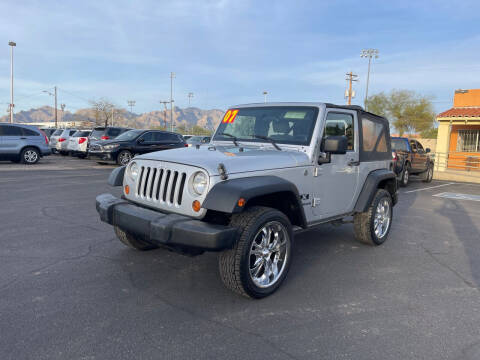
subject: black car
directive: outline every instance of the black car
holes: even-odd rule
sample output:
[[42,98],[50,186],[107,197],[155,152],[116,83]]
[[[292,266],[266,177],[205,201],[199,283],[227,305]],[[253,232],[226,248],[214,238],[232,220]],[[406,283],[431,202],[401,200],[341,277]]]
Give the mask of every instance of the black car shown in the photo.
[[432,158],[429,156],[430,150],[429,148],[424,149],[418,140],[401,137],[392,137],[391,139],[392,155],[395,166],[395,172],[399,181],[400,186],[404,187],[408,185],[410,179],[410,175],[419,175],[424,182],[431,182],[433,177],[434,162]]
[[106,161],[113,161],[120,165],[125,165],[137,154],[142,154],[157,151],[183,147],[187,146],[181,134],[157,130],[130,130],[120,135],[113,140],[107,140],[100,142],[90,143],[88,149],[88,153],[90,157],[100,159],[99,162]]

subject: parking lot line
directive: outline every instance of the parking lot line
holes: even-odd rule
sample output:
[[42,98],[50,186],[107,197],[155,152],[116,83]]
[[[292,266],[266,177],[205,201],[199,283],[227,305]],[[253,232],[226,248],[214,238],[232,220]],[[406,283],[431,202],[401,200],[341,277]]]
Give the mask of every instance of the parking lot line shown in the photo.
[[479,195],[475,195],[458,193],[443,192],[438,194],[433,195],[433,196],[451,199],[458,200],[480,201],[480,197]]
[[421,191],[433,189],[445,186],[456,184],[457,183],[452,182],[452,183],[443,184],[435,186],[428,187],[419,189],[412,190],[404,192],[405,193],[411,193]]

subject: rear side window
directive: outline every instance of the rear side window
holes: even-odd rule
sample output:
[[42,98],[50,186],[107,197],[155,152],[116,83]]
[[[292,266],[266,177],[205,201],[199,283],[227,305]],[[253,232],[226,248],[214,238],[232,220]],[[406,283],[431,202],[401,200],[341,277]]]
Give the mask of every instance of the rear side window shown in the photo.
[[157,140],[156,139],[156,134],[153,132],[147,132],[141,136],[141,140],[142,138],[144,142],[148,142],[159,141]]
[[62,129],[58,129],[51,135],[54,136],[60,136],[62,134],[63,130]]
[[361,117],[360,144],[361,142],[360,157],[361,161],[391,160],[390,147],[390,143],[388,140],[390,139],[388,123],[385,119],[367,113]]
[[108,130],[107,128],[106,134],[107,136],[112,137],[116,137],[121,133],[121,129],[117,128],[109,128]]
[[353,119],[353,115],[345,113],[329,112],[327,115],[324,136],[324,138],[328,136],[346,136],[348,141],[347,150],[354,150],[354,138]]
[[72,136],[77,137],[85,137],[89,136],[90,132],[91,131],[78,131]]
[[165,140],[171,143],[176,143],[183,142],[183,140],[178,135],[174,134],[165,134]]
[[32,130],[30,129],[24,128],[22,129],[23,131],[23,135],[26,136],[37,136],[41,135],[39,133]]
[[3,125],[2,127],[3,131],[2,136],[21,136],[23,135],[22,128],[10,125]]
[[407,143],[405,140],[399,139],[392,139],[391,142],[392,150],[397,151],[406,151],[407,153],[408,149]]
[[90,137],[97,139],[100,139],[102,135],[103,135],[105,130],[104,128],[99,128],[101,129],[95,129],[91,132]]
[[75,130],[70,130],[69,132],[69,136],[71,136],[77,131]]

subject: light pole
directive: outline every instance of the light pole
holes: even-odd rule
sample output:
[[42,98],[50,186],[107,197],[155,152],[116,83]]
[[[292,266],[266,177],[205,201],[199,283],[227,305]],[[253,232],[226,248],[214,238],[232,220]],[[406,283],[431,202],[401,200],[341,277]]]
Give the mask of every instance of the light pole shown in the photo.
[[189,92],[188,95],[189,103],[189,107],[191,103],[191,99],[194,97],[194,93],[193,92]]
[[165,130],[167,130],[167,104],[170,102],[168,101],[160,101],[158,102],[164,105],[164,122]]
[[16,45],[16,43],[12,41],[9,41],[8,45],[11,47],[11,94],[10,111],[10,123],[13,123],[13,114],[14,102],[13,83],[13,49]]
[[368,89],[369,85],[369,78],[370,74],[371,62],[372,58],[379,58],[378,53],[379,53],[378,49],[363,49],[361,52],[361,57],[364,58],[368,58],[369,62],[368,63],[368,69],[366,87],[366,91],[364,103],[365,110],[367,110]]
[[173,72],[170,73],[171,85],[171,92],[170,101],[171,105],[170,110],[170,123],[171,131],[173,131],[173,102],[174,104],[173,95],[173,80],[175,77],[175,73]]
[[264,103],[267,103],[267,98],[268,92],[267,91],[263,91],[264,99]]
[[64,120],[64,110],[66,106],[65,104],[61,104],[60,106],[62,111],[61,118],[62,123]]
[[55,124],[55,128],[58,128],[58,124],[57,109],[57,88],[55,85],[54,89],[54,93],[52,93],[46,90],[43,90],[43,92],[48,94],[49,95],[54,97],[54,107],[55,105],[54,112]]
[[133,107],[135,106],[136,102],[135,100],[128,100],[127,102],[131,109],[131,113],[133,113]]

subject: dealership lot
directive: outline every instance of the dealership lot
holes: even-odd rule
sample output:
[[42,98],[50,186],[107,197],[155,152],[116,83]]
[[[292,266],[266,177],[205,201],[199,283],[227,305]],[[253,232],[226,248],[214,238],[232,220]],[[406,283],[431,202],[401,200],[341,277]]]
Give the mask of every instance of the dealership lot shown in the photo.
[[95,195],[105,192],[120,193],[105,183],[113,166],[68,157],[50,156],[34,167],[0,162],[0,359],[215,359],[254,359],[258,358],[297,359],[480,359],[480,202],[475,200],[480,194],[480,185],[434,181],[428,185],[414,180],[409,187],[401,189],[390,238],[382,247],[372,248],[355,242],[351,225],[338,227],[327,225],[297,236],[293,262],[288,278],[280,290],[271,297],[258,301],[241,298],[224,288],[218,275],[216,254],[209,253],[196,257],[187,257],[160,250],[140,253],[126,248],[116,239],[110,226],[100,222],[95,209]]

